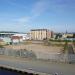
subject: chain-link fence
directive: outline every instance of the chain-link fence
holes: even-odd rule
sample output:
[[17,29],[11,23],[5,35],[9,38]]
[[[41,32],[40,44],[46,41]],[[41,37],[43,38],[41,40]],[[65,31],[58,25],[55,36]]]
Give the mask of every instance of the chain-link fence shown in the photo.
[[63,54],[57,53],[59,54],[53,53],[46,53],[38,52],[36,53],[37,59],[47,60],[51,61],[60,62],[71,63],[75,63],[75,54]]
[[10,49],[0,48],[0,55],[4,55],[17,57],[27,57],[32,58],[36,58],[36,56],[34,52],[32,51],[24,50],[26,49],[16,50]]
[[10,49],[1,48],[0,51],[0,55],[4,55],[17,57],[28,58],[30,58],[42,60],[46,60],[58,62],[72,63],[75,63],[75,54],[58,54],[54,53],[56,54],[52,53],[54,54],[50,53],[46,53],[38,52],[29,51],[24,49],[20,50],[16,50]]

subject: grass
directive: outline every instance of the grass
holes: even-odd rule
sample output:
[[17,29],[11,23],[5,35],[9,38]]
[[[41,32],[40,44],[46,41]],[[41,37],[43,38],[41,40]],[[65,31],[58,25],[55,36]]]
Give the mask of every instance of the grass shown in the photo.
[[2,45],[0,45],[0,48],[4,48],[4,46]]
[[[56,42],[67,42],[65,41],[69,42],[73,42],[70,40],[64,40],[56,39],[58,40],[54,39],[56,40],[49,39],[49,41]],[[74,43],[75,41],[75,40],[73,41]]]
[[51,41],[44,41],[44,45],[48,46],[52,46],[63,47],[65,45],[61,42],[57,42]]

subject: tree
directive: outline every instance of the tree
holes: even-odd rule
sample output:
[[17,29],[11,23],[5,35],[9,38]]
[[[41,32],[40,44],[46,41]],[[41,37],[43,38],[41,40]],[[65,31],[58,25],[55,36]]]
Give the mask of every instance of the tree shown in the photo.
[[61,38],[62,36],[63,35],[59,33],[57,34],[56,35],[55,39]]
[[[73,44],[75,47],[75,40],[73,40]],[[73,38],[75,38],[75,34],[73,34]]]
[[75,34],[73,34],[73,38],[75,38]]

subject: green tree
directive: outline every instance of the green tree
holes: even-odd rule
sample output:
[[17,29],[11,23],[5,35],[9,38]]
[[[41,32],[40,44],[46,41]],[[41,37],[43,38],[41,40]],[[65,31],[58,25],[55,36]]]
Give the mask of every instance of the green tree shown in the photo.
[[55,39],[61,38],[62,36],[63,35],[59,33],[58,35],[57,33]]
[[75,38],[75,34],[73,34],[73,38]]

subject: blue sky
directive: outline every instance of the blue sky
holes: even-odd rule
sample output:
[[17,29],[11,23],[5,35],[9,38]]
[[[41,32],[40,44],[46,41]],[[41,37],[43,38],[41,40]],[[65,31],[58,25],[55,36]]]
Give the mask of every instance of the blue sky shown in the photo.
[[24,32],[28,32],[30,29],[45,28],[52,30],[56,32],[65,32],[67,28],[68,32],[75,32],[75,0],[0,0],[0,31],[13,31]]

